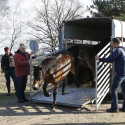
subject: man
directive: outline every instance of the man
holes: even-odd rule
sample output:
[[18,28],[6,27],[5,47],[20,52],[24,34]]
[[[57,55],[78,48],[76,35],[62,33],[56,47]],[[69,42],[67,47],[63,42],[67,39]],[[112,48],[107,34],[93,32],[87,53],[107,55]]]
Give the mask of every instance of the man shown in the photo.
[[12,63],[10,61],[13,57],[12,53],[11,53],[9,48],[7,47],[4,48],[5,54],[2,56],[1,61],[1,66],[2,72],[5,72],[6,85],[8,92],[8,94],[6,95],[10,96],[11,94],[10,90],[11,92],[10,86],[10,77],[11,77],[14,83],[14,87],[16,87],[16,81],[15,72],[15,68],[13,64],[13,66],[9,64]]
[[19,49],[15,52],[14,61],[15,59],[15,68],[17,83],[16,90],[16,94],[18,99],[18,103],[21,103],[28,102],[28,99],[26,99],[25,94],[24,92],[26,88],[27,78],[27,77],[30,73],[30,69],[29,65],[30,61],[30,57],[29,53],[25,51],[25,46],[24,44],[20,44],[20,45]]
[[118,99],[117,90],[120,85],[121,85],[122,89],[123,97],[124,99],[122,108],[119,110],[125,112],[125,52],[124,48],[119,46],[120,44],[120,39],[116,38],[115,37],[112,41],[112,45],[116,50],[107,58],[100,58],[97,56],[96,55],[95,59],[103,62],[114,62],[115,74],[113,80],[113,82],[111,86],[111,93],[112,101],[111,108],[106,110],[108,111],[106,112],[118,112]]

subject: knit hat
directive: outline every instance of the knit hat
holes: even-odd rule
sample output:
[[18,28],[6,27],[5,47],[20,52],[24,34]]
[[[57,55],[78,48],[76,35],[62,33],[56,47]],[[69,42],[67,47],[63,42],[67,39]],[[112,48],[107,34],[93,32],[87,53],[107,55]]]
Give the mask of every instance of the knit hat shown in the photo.
[[6,47],[4,49],[5,52],[9,51],[9,49],[10,48]]

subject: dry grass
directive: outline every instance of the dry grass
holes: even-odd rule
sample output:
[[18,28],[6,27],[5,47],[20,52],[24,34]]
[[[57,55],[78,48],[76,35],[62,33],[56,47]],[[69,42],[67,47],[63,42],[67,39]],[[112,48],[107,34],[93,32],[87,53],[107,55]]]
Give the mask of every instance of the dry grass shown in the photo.
[[[15,92],[14,85],[12,79],[11,80],[11,84],[10,82],[11,86],[11,96],[7,96],[7,94],[6,81],[4,75],[4,73],[1,73],[1,67],[0,69],[0,101],[2,99],[11,98],[9,97],[14,97],[15,96]],[[30,87],[29,80],[28,78],[28,83],[26,89],[26,95],[29,95]]]

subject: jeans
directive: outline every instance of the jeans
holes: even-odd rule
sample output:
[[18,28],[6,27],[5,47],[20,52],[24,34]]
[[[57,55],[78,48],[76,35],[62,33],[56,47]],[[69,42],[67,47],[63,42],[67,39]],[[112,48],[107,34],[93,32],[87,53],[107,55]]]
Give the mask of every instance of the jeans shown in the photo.
[[15,68],[11,68],[13,69],[5,70],[5,74],[6,84],[6,86],[9,94],[10,92],[10,77],[11,77],[14,83],[15,90],[16,88],[16,79],[15,72]]
[[117,90],[120,85],[121,85],[122,89],[123,97],[124,101],[123,104],[123,108],[125,108],[125,76],[120,76],[119,74],[115,74],[114,79],[113,77],[113,82],[111,86],[111,92],[112,102],[111,109],[116,110],[118,109],[118,97]]
[[17,81],[16,91],[16,95],[18,99],[18,101],[21,100],[23,101],[25,98],[25,93],[24,92],[26,88],[27,78],[27,76],[23,76],[25,77],[16,77]]

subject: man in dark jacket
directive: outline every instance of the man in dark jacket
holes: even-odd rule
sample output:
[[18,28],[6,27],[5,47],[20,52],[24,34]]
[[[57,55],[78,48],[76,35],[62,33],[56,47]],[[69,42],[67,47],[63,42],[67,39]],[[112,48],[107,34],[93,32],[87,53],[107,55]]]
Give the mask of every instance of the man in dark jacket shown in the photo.
[[8,47],[6,47],[4,48],[5,54],[2,56],[1,61],[1,66],[2,72],[5,72],[6,86],[7,86],[8,94],[6,95],[10,96],[11,95],[10,90],[10,76],[12,78],[14,83],[14,88],[16,86],[16,82],[15,71],[15,67],[14,66],[10,66],[10,61],[13,57],[13,56]]
[[27,77],[30,73],[30,69],[29,65],[30,61],[30,57],[29,53],[25,51],[25,46],[24,44],[20,44],[20,45],[19,49],[15,52],[14,61],[15,59],[15,68],[17,83],[16,90],[16,94],[18,99],[18,103],[21,103],[28,102],[28,99],[26,99],[24,91],[25,91],[27,82]]
[[111,86],[111,93],[112,101],[111,108],[106,110],[108,111],[106,112],[118,112],[118,99],[117,90],[120,85],[121,85],[123,94],[123,98],[124,98],[122,109],[121,107],[120,111],[124,111],[125,113],[125,52],[124,48],[119,46],[120,44],[120,39],[116,38],[115,37],[112,41],[112,45],[116,50],[107,58],[100,58],[97,56],[96,55],[95,59],[103,62],[114,62],[115,74],[114,79],[113,77],[113,82]]

